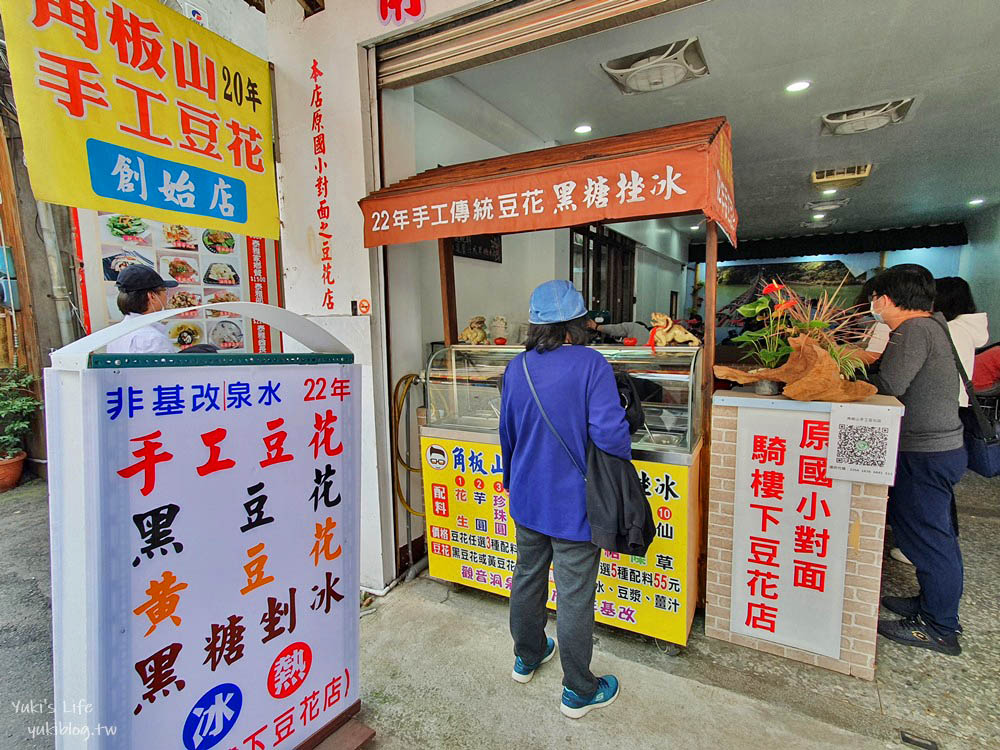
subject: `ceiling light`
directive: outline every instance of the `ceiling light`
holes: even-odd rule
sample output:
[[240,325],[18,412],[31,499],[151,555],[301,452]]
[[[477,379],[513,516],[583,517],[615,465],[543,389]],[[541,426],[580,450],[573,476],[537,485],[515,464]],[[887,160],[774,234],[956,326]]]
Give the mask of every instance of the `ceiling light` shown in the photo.
[[825,218],[827,214],[823,213],[815,213],[817,214],[813,214],[812,219],[815,221],[819,221]]
[[697,231],[700,229],[700,225],[694,225],[690,227],[691,232],[692,231]]
[[810,201],[803,206],[807,211],[818,212],[827,212],[839,209],[850,203],[850,198],[843,198],[839,199],[833,198]]
[[578,134],[589,134],[592,130],[592,126],[588,124],[582,124],[575,127],[574,132]]
[[822,191],[822,195],[830,196],[834,195],[838,192],[836,188],[829,188]]
[[985,202],[983,198],[976,198],[968,201],[969,206],[977,206],[981,205]]
[[785,91],[791,93],[803,91],[807,89],[811,86],[811,82],[806,80],[802,80],[793,82],[786,86]]

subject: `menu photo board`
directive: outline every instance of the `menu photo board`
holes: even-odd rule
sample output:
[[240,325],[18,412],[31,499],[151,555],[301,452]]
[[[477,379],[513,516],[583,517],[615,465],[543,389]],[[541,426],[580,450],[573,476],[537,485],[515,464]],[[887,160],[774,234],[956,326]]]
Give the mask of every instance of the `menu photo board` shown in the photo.
[[[228,230],[182,224],[167,224],[131,215],[77,210],[78,252],[82,266],[88,330],[92,332],[122,320],[123,316],[117,305],[118,291],[116,284],[119,273],[130,265],[144,265],[157,271],[162,278],[176,281],[178,286],[167,291],[167,308],[179,311],[211,303],[247,301],[276,304],[280,296],[276,245],[274,241],[234,234]],[[227,353],[267,353],[281,351],[280,334],[261,323],[230,312],[192,309],[166,321],[167,332],[177,352],[196,344],[210,344]]]

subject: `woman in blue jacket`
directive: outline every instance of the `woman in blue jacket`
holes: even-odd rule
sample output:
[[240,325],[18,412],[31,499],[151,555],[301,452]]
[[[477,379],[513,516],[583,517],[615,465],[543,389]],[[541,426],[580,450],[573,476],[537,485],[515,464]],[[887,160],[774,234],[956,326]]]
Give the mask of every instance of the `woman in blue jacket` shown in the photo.
[[[553,657],[556,643],[545,635],[549,565],[553,566],[558,599],[557,630],[563,674],[562,713],[574,719],[614,701],[620,688],[614,675],[595,677],[590,669],[596,582],[601,549],[591,543],[591,530],[586,517],[585,480],[578,467],[586,467],[588,438],[606,453],[631,460],[630,435],[610,364],[597,352],[584,346],[588,338],[584,299],[568,280],[554,280],[540,285],[531,295],[529,317],[531,326],[525,351],[509,363],[503,381],[500,428],[505,484],[510,496],[510,511],[517,528],[517,556],[510,601],[510,627],[514,642],[515,662],[512,679],[528,683],[538,667]],[[533,397],[525,372],[525,364],[544,410],[573,455],[574,461],[551,431]]]

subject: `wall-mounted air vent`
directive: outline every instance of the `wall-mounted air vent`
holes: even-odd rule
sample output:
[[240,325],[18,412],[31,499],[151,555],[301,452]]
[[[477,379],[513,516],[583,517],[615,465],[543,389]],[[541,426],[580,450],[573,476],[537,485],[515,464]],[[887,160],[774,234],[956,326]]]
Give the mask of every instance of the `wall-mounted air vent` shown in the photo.
[[811,173],[811,183],[827,187],[840,188],[853,187],[858,185],[871,175],[872,164],[865,164],[833,169],[817,170]]
[[914,97],[903,99],[823,115],[821,133],[825,135],[850,135],[866,132],[902,122],[907,116],[914,102]]
[[613,60],[601,64],[602,69],[608,74],[622,92],[626,94],[646,93],[671,87],[683,82],[708,75],[709,71],[698,38],[693,38],[675,42],[671,44]]
[[826,212],[839,209],[845,206],[850,202],[850,198],[843,198],[841,199],[833,199],[809,201],[804,206],[805,209],[812,211]]

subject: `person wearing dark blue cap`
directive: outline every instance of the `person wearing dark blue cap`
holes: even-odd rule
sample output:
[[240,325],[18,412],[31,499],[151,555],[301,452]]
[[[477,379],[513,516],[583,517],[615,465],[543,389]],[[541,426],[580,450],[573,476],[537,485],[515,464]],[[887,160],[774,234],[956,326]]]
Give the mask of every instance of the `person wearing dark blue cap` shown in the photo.
[[[517,682],[528,683],[538,667],[552,658],[557,644],[545,634],[549,565],[553,565],[558,598],[557,631],[563,675],[562,714],[578,719],[593,709],[611,704],[619,693],[618,679],[611,675],[596,678],[590,669],[594,620],[594,603],[600,551],[592,542],[586,511],[586,482],[577,466],[586,467],[588,438],[608,454],[631,460],[630,434],[611,366],[600,353],[585,346],[589,336],[584,299],[568,280],[554,280],[538,286],[531,296],[526,351],[511,360],[504,375],[499,429],[503,457],[504,485],[509,491],[511,516],[517,527],[517,555],[510,600],[510,627],[514,642],[515,662],[512,676]],[[552,433],[532,395],[531,386],[566,446]]]
[[[122,269],[118,276],[116,284],[119,290],[117,302],[119,309],[128,321],[145,314],[165,310],[167,301],[166,289],[179,286],[174,279],[164,279],[153,269],[141,264],[135,264]],[[154,323],[127,334],[111,342],[107,347],[108,353],[118,354],[131,353],[174,353],[175,349],[164,324]]]

